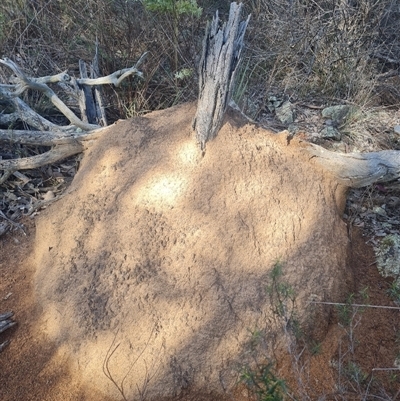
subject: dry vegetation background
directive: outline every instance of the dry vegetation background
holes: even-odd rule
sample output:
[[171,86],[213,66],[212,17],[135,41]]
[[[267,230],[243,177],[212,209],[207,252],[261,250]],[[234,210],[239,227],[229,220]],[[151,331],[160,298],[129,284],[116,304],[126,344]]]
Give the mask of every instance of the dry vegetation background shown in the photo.
[[[129,117],[197,98],[197,66],[205,24],[218,9],[222,18],[226,17],[230,1],[221,1],[125,0],[76,0],[67,2],[56,0],[3,0],[0,5],[0,54],[18,62],[29,75],[38,76],[54,74],[65,70],[78,75],[78,59],[89,61],[94,57],[96,39],[100,49],[100,69],[102,75],[133,65],[145,51],[151,52],[143,69],[145,79],[130,78],[117,90],[107,88],[107,107],[110,120]],[[265,109],[269,96],[278,94],[293,101],[322,101],[325,105],[349,102],[365,107],[396,106],[400,101],[399,73],[400,59],[400,34],[398,27],[400,4],[399,0],[246,0],[244,13],[251,13],[252,19],[245,38],[246,49],[235,95],[235,99],[252,118],[258,118]],[[43,114],[58,116],[42,95],[31,94],[33,103]],[[184,3],[192,4],[182,10],[173,6]],[[3,83],[9,72],[2,70]],[[191,13],[198,6],[202,9]]]

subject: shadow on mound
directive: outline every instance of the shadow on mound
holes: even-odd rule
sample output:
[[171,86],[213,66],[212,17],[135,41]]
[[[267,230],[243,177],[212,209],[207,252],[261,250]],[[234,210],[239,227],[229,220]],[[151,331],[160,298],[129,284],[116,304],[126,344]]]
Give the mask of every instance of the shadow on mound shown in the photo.
[[38,221],[36,249],[36,292],[45,312],[43,318],[47,332],[61,346],[66,347],[75,361],[77,375],[109,396],[119,396],[116,387],[104,374],[102,368],[106,360],[109,373],[128,399],[167,399],[178,396],[188,399],[229,395],[235,387],[239,369],[245,361],[249,331],[262,328],[267,338],[276,339],[280,333],[274,324],[266,288],[269,284],[269,271],[278,259],[285,262],[284,279],[296,290],[299,318],[312,336],[324,336],[330,308],[322,306],[311,315],[305,310],[311,295],[320,300],[338,301],[344,293],[348,276],[346,264],[348,242],[345,225],[341,220],[336,200],[343,198],[343,188],[306,159],[294,140],[288,147],[285,135],[276,136],[255,126],[238,124],[228,117],[216,140],[209,143],[204,158],[191,136],[191,123],[196,107],[188,104],[116,124],[87,151],[69,194],[41,215]]

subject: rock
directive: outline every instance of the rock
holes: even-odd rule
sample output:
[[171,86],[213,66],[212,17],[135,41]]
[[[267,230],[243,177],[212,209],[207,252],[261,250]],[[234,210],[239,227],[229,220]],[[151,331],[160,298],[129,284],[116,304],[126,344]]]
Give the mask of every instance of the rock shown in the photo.
[[328,125],[320,131],[320,137],[324,139],[329,139],[339,141],[341,140],[341,134],[338,129],[337,129],[333,126]]
[[395,125],[394,127],[394,131],[396,134],[400,134],[400,125]]
[[331,106],[326,108],[322,110],[322,117],[328,119],[330,119],[334,121],[339,125],[343,124],[348,117],[350,113],[352,108],[350,106],[346,105],[337,105],[335,106]]
[[50,200],[54,199],[55,197],[55,195],[53,191],[50,190],[46,192],[43,196],[43,200],[47,201]]
[[383,217],[387,216],[387,212],[386,211],[383,207],[379,206],[374,206],[373,211],[376,214]]
[[268,110],[272,113],[279,107],[282,105],[283,101],[279,99],[275,96],[269,96],[268,99],[267,106]]
[[295,119],[295,115],[293,106],[290,101],[286,101],[279,107],[275,109],[275,111],[276,115],[280,122],[286,125],[292,124],[293,123]]
[[393,277],[400,288],[400,236],[397,234],[390,234],[381,239],[378,246],[374,248],[376,253],[377,261],[377,267],[379,271],[383,277]]

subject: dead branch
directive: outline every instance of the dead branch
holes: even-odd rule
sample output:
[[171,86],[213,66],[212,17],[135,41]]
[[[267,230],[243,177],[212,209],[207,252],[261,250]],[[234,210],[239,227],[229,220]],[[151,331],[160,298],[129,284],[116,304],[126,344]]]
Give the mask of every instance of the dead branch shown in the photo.
[[117,87],[121,84],[121,82],[129,76],[136,75],[142,78],[143,74],[137,69],[142,63],[147,55],[146,51],[141,57],[135,66],[119,70],[105,77],[95,78],[85,78],[77,79],[78,84],[83,85],[95,86],[97,85],[112,84]]
[[76,142],[76,135],[62,132],[58,131],[43,131],[21,130],[11,130],[13,129],[6,130],[0,129],[0,143],[15,143],[28,145],[41,146],[51,146]]
[[[13,113],[9,113],[15,115],[16,112],[19,119],[25,122],[32,127],[41,130],[53,130],[55,131],[60,130],[69,129],[72,127],[60,127],[41,116],[32,109],[23,101],[20,98],[12,96],[10,92],[1,88],[0,85],[0,95],[7,101],[13,105],[16,111]],[[3,114],[4,118],[9,114]]]
[[[0,59],[0,63],[10,68],[16,75],[12,80],[14,83],[14,90],[9,91],[9,96],[16,97],[22,94],[25,90],[30,89],[44,93],[53,104],[63,115],[67,117],[70,122],[77,127],[87,131],[97,128],[98,126],[86,123],[85,123],[76,116],[55,93],[48,85],[37,79],[32,79],[28,78],[16,64],[11,59],[6,58]],[[63,74],[62,81],[67,82],[66,77],[69,78],[68,74]]]
[[[105,110],[104,108],[99,85],[93,86],[79,84],[76,80],[76,88],[80,95],[78,100],[82,118],[86,122],[100,125],[101,126],[107,126],[107,122]],[[94,58],[89,66],[82,60],[79,61],[79,67],[81,78],[88,79],[88,68],[92,79],[99,77],[98,56],[98,44],[96,41],[96,49]]]
[[8,160],[0,160],[0,170],[4,170],[13,172],[19,170],[29,169],[33,169],[38,168],[45,165],[54,163],[58,161],[79,153],[80,153],[84,150],[83,146],[79,143],[71,143],[69,144],[57,145],[50,150],[42,154],[35,156],[24,158]]
[[13,129],[6,130],[0,129],[0,143],[14,143],[37,146],[51,146],[76,143],[82,144],[95,139],[104,134],[105,130],[110,127],[102,127],[88,132],[78,131],[42,131],[20,130],[11,130]]
[[391,181],[400,177],[400,151],[390,150],[360,154],[354,153],[345,154],[329,151],[319,146],[312,144],[306,144],[306,151],[311,154],[311,158],[336,177],[339,182],[348,187],[358,188],[379,182],[386,182]]
[[[16,63],[7,58],[0,59],[0,63],[10,69],[14,74],[7,84],[0,84],[0,98],[4,100],[14,108],[13,112],[0,114],[0,124],[8,125],[20,120],[38,131],[22,130],[0,130],[0,142],[16,143],[41,146],[54,146],[51,150],[41,155],[21,159],[9,160],[0,160],[0,170],[4,170],[0,181],[4,182],[11,173],[18,170],[35,168],[58,161],[81,152],[85,148],[81,143],[95,138],[100,135],[100,126],[97,121],[105,123],[105,113],[101,109],[101,99],[98,91],[94,93],[97,112],[96,123],[92,123],[93,119],[89,120],[85,114],[86,108],[82,106],[80,110],[84,111],[82,119],[78,118],[75,114],[57,95],[47,84],[57,84],[75,98],[82,100],[82,93],[92,93],[90,87],[95,87],[99,85],[110,84],[117,86],[128,76],[135,75],[142,77],[142,73],[138,69],[148,53],[144,53],[135,66],[117,71],[105,77],[95,78],[92,73],[92,78],[84,78],[76,79],[68,75],[67,71],[58,74],[38,78],[28,77]],[[59,126],[41,116],[22,100],[18,97],[28,89],[42,92],[63,115],[67,117],[71,124],[67,126]],[[96,59],[92,66],[96,68]]]
[[12,124],[18,120],[19,118],[19,114],[15,112],[14,113],[2,114],[0,114],[0,125],[8,125]]

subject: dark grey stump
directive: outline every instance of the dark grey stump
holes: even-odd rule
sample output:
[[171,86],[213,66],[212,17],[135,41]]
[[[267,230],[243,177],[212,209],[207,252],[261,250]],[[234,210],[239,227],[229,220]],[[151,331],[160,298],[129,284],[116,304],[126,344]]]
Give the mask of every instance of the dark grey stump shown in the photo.
[[245,21],[240,21],[242,7],[242,3],[238,4],[234,2],[230,4],[229,20],[220,27],[220,23],[218,11],[210,24],[207,24],[206,32],[203,43],[202,55],[199,67],[199,97],[196,114],[193,124],[197,141],[200,145],[202,150],[204,150],[206,142],[216,136],[222,124],[225,111],[229,103],[231,97],[238,65],[239,65],[244,35],[250,18],[250,14]]

